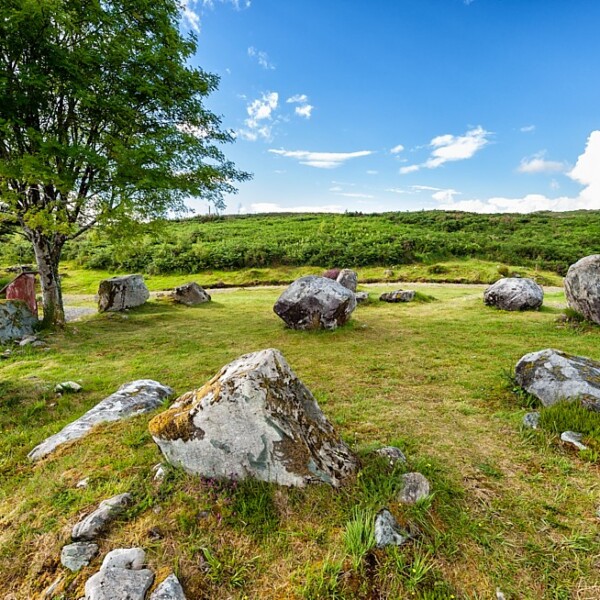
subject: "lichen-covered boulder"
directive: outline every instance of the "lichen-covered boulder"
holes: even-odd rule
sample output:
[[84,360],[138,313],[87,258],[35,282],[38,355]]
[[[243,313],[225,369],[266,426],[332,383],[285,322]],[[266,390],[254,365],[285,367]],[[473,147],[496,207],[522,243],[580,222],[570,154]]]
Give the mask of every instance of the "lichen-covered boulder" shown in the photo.
[[572,401],[578,400],[584,405],[593,410],[600,410],[600,363],[584,357],[572,355],[553,349],[547,349],[525,355],[518,362],[515,369],[515,381],[528,392],[537,397],[544,406],[550,406],[561,400]]
[[191,282],[178,287],[173,291],[172,296],[173,300],[177,303],[180,303],[188,306],[192,306],[204,303],[210,301],[211,297],[200,285],[195,282]]
[[484,303],[490,306],[494,306],[502,310],[511,311],[534,310],[542,306],[544,294],[542,287],[531,279],[525,278],[503,278],[488,287],[484,292]]
[[416,293],[414,290],[395,290],[397,291],[387,292],[380,295],[380,301],[391,303],[405,302],[409,302],[414,300]]
[[290,328],[303,330],[320,329],[327,329],[331,330],[346,323],[356,307],[356,298],[353,292],[336,281],[324,277],[306,276],[296,280],[281,294],[274,306],[274,311]]
[[336,281],[345,287],[355,293],[357,288],[358,282],[358,274],[354,270],[348,269],[342,269],[338,275]]
[[567,274],[564,280],[565,294],[569,307],[581,314],[588,320],[600,325],[600,254],[584,257],[569,267]]
[[168,461],[189,472],[212,478],[239,479],[250,477],[289,486],[302,486],[311,482],[324,482],[337,486],[357,468],[357,460],[333,429],[310,392],[296,376],[278,349],[268,349],[245,355],[227,365],[202,388],[184,394],[168,410],[152,419],[149,425],[150,432]]
[[119,311],[139,306],[145,303],[150,296],[149,292],[144,282],[142,275],[136,274],[110,278],[100,282],[98,293],[98,312]]
[[32,313],[25,302],[21,300],[2,300],[0,303],[0,344],[10,342],[33,334],[34,330],[38,323],[38,319]]

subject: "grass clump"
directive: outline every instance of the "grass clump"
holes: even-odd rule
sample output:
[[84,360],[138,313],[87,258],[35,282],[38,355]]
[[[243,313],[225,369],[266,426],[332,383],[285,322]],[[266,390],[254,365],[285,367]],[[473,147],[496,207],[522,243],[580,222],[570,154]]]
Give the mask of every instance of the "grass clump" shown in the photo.
[[544,409],[540,413],[540,417],[539,426],[548,431],[559,435],[565,431],[574,431],[583,434],[584,438],[584,443],[591,444],[598,449],[600,449],[600,412],[593,411],[583,406],[578,402],[572,402],[562,401]]

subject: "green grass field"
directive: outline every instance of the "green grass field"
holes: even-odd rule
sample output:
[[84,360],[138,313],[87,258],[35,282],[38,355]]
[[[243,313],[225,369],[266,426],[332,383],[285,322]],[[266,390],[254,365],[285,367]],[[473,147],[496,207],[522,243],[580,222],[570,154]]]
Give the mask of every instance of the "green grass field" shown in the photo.
[[[507,313],[483,306],[481,285],[417,284],[413,287],[437,300],[390,306],[375,299],[394,285],[368,286],[373,301],[356,309],[350,324],[334,332],[307,333],[285,329],[271,308],[281,289],[215,290],[212,303],[189,309],[156,299],[125,315],[105,314],[70,324],[64,332],[46,335],[51,349],[25,347],[0,364],[0,598],[34,599],[60,574],[65,574],[53,598],[80,599],[85,581],[99,566],[103,554],[113,548],[139,545],[146,549],[151,567],[160,575],[174,568],[190,599],[363,598],[492,599],[498,586],[511,599],[591,599],[600,597],[598,522],[596,511],[600,501],[597,428],[589,427],[584,440],[592,449],[581,454],[561,442],[551,423],[562,425],[569,410],[547,416],[548,431],[524,431],[521,417],[532,408],[531,397],[515,392],[510,376],[517,360],[527,352],[549,347],[600,359],[597,327],[559,323],[564,301],[560,289],[547,290],[544,308],[536,313]],[[278,348],[317,399],[327,416],[363,462],[359,476],[337,492],[324,485],[295,490],[254,482],[232,484],[203,480],[170,468],[163,483],[152,482],[152,467],[162,459],[147,430],[150,414],[100,428],[32,467],[25,456],[33,447],[129,380],[151,377],[175,388],[177,395],[200,386],[222,366],[243,353],[268,347]],[[80,515],[111,495],[126,491],[133,493],[136,505],[100,539],[101,555],[77,575],[60,567],[60,551]],[[371,531],[373,514],[385,505],[417,538],[398,549],[373,549]],[[432,481],[432,495],[411,508],[394,500],[404,471],[420,471]],[[370,452],[388,443],[398,445],[408,456],[408,465],[391,468]],[[83,393],[58,396],[51,391],[56,383],[70,379],[82,382]],[[91,291],[74,275],[64,280],[69,293]],[[87,489],[75,487],[85,476],[91,479]]]

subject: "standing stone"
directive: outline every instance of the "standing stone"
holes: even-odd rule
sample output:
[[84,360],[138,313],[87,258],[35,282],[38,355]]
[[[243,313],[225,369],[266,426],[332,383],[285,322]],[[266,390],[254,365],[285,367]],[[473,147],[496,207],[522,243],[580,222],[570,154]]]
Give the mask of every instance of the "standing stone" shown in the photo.
[[354,293],[337,282],[324,277],[306,276],[296,280],[281,294],[274,306],[274,311],[290,328],[303,330],[322,329],[333,329],[346,323],[356,307],[356,299]]
[[150,432],[168,461],[189,472],[211,478],[228,479],[243,479],[249,477],[290,486],[302,486],[312,482],[326,482],[336,487],[357,468],[357,460],[335,432],[310,392],[297,377],[278,350],[268,349],[242,356],[226,366],[202,388],[184,394],[165,412],[155,417],[149,424]]
[[0,303],[0,345],[9,342],[28,336],[33,335],[34,330],[38,323],[38,320],[31,312],[24,301],[20,300],[2,300]]
[[412,290],[398,290],[390,292],[384,293],[380,295],[380,301],[391,303],[405,302],[409,302],[414,300],[416,292]]
[[115,311],[119,311],[139,306],[145,303],[150,296],[149,292],[143,280],[142,275],[137,274],[110,278],[100,282],[98,293],[98,312]]
[[89,541],[95,539],[101,532],[105,530],[112,521],[118,516],[123,513],[125,509],[132,501],[132,496],[128,493],[123,493],[101,502],[97,509],[77,523],[73,528],[72,533],[72,539],[76,541],[84,540]]
[[581,314],[588,320],[600,325],[600,254],[595,254],[581,259],[569,267],[567,274],[564,280],[565,294],[569,307]]
[[98,554],[99,548],[97,544],[90,542],[76,542],[63,547],[61,553],[61,564],[65,567],[74,572],[75,572],[88,565],[93,558]]
[[354,271],[350,269],[342,269],[338,275],[336,281],[345,287],[355,293],[357,288],[358,282],[358,274]]
[[382,509],[377,514],[375,520],[375,535],[376,547],[381,548],[391,545],[399,546],[405,542],[410,537],[407,533],[402,532],[396,520],[388,509]]
[[195,282],[191,282],[175,288],[175,289],[172,295],[174,301],[188,306],[192,306],[204,303],[211,300],[211,296],[199,285]]
[[542,305],[544,294],[541,286],[531,279],[523,278],[503,278],[488,287],[484,293],[484,301],[486,305],[495,306],[501,310],[512,311],[519,311],[531,309],[537,309]]
[[529,393],[537,397],[545,407],[550,406],[561,400],[573,401],[578,400],[585,406],[593,410],[600,410],[600,363],[587,358],[568,354],[554,349],[546,349],[541,351],[530,353],[522,357],[516,365],[515,374],[516,382]]
[[178,579],[174,574],[170,574],[164,581],[160,583],[151,595],[149,600],[186,600],[186,598],[182,587]]
[[93,427],[100,423],[119,420],[152,411],[161,405],[173,392],[171,388],[152,380],[137,380],[123,385],[113,394],[103,400],[75,421],[64,427],[61,431],[45,440],[31,451],[27,456],[32,460],[37,460],[49,454],[62,444],[83,437],[88,434]]
[[430,485],[427,479],[422,474],[414,472],[403,475],[403,485],[398,498],[401,503],[410,504],[414,504],[421,499],[429,495],[430,491]]

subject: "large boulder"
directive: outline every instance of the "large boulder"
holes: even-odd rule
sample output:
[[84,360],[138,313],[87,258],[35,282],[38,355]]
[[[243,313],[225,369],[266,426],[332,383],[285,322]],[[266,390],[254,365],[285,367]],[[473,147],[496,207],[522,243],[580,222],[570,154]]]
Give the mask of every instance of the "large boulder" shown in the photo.
[[358,282],[358,274],[354,270],[348,269],[342,269],[338,275],[336,281],[345,287],[355,293],[357,288]]
[[569,307],[583,315],[586,319],[600,325],[600,254],[585,257],[571,265],[564,280],[565,294]]
[[200,285],[195,282],[191,282],[175,288],[173,292],[172,297],[174,301],[188,306],[192,306],[204,303],[210,301],[211,297]]
[[110,278],[100,282],[98,293],[98,312],[115,311],[119,311],[139,306],[145,303],[150,296],[149,292],[144,282],[142,275],[135,274]]
[[274,306],[274,311],[290,328],[303,330],[320,329],[333,329],[346,323],[356,307],[356,299],[354,293],[336,281],[324,277],[306,276],[296,280],[281,294]]
[[519,311],[533,309],[537,309],[542,305],[544,294],[541,286],[531,279],[523,278],[503,278],[488,287],[484,292],[484,301],[486,305],[494,306],[502,310],[511,311]]
[[290,486],[302,486],[311,482],[324,482],[337,486],[357,468],[357,460],[335,432],[310,392],[296,376],[278,349],[268,349],[242,356],[225,367],[201,388],[184,394],[165,412],[153,418],[149,425],[150,432],[168,461],[189,472],[212,478],[243,479],[249,477]]
[[57,447],[65,443],[86,436],[95,425],[103,422],[119,420],[154,410],[164,402],[173,392],[171,388],[152,380],[137,380],[123,385],[117,391],[100,402],[78,419],[64,427],[61,431],[45,440],[31,451],[27,456],[32,460],[38,460],[53,452]]
[[33,334],[35,328],[38,323],[38,319],[32,313],[25,302],[21,300],[6,300],[0,302],[0,343],[4,344]]
[[518,361],[515,371],[515,378],[518,384],[541,401],[544,406],[550,406],[561,400],[573,401],[577,400],[589,408],[600,411],[600,363],[584,357],[572,355],[553,349],[546,349],[540,351],[527,354]]

